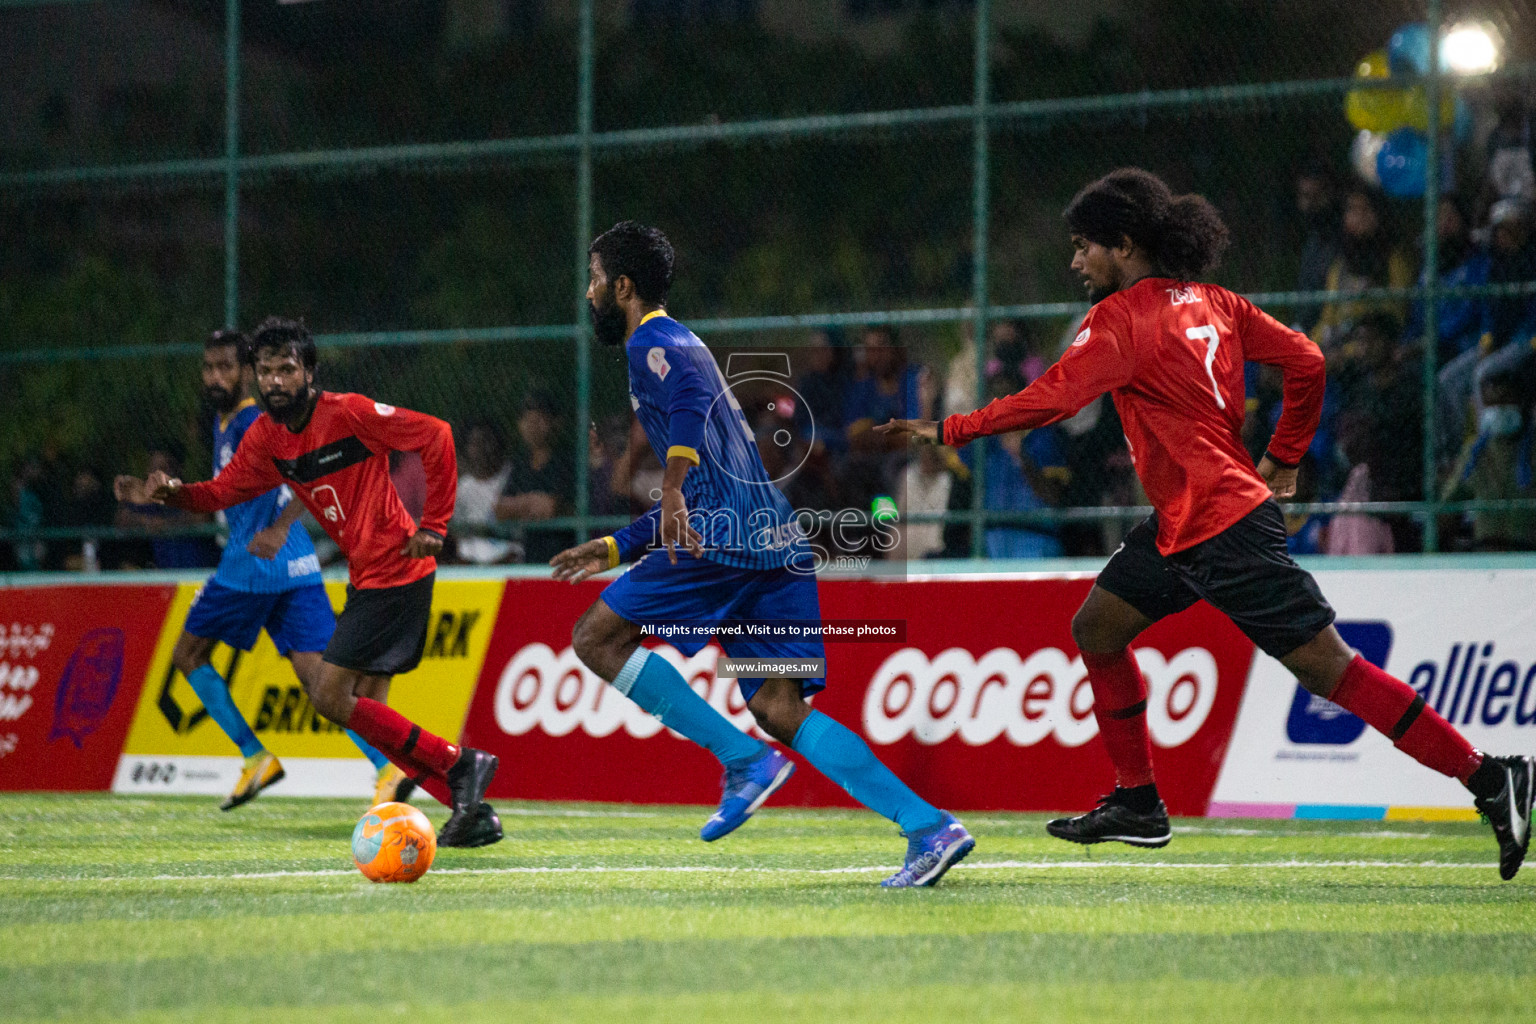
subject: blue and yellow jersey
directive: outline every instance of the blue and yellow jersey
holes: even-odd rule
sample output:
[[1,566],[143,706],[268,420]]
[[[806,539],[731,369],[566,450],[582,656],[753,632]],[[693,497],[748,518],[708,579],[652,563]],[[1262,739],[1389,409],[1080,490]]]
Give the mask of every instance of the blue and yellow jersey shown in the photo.
[[[221,513],[229,529],[229,538],[214,576],[215,580],[229,588],[248,592],[273,593],[321,583],[320,565],[310,538],[302,526],[296,523],[291,527],[283,547],[272,560],[263,560],[249,553],[246,548],[255,534],[273,523],[293,497],[286,486],[279,486],[248,501],[230,507]],[[230,463],[246,431],[261,414],[253,400],[247,398],[228,419],[217,419],[214,426],[214,468],[216,476]]]
[[[683,491],[692,526],[702,535],[707,560],[746,569],[809,568],[812,563],[810,547],[782,493],[769,480],[751,430],[708,347],[682,325],[658,310],[645,318],[626,343],[631,403],[658,458],[664,465],[671,456],[683,456],[696,463],[686,476]],[[659,506],[614,535],[622,559],[629,560],[652,545],[658,537]]]

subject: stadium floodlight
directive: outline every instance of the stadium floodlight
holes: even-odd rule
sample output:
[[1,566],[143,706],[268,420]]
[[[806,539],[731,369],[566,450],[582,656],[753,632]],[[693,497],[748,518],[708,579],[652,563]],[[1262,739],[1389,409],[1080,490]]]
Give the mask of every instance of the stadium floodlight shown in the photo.
[[1501,41],[1496,29],[1484,22],[1462,22],[1453,25],[1447,30],[1441,41],[1441,62],[1444,69],[1454,74],[1467,75],[1485,74],[1496,70],[1500,62]]

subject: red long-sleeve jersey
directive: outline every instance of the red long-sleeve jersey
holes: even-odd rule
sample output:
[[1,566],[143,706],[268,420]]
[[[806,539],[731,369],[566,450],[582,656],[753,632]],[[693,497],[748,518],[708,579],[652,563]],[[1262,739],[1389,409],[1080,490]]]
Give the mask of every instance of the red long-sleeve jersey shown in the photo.
[[940,424],[940,440],[957,447],[977,437],[1043,426],[1068,418],[1104,392],[1111,392],[1138,476],[1158,516],[1158,549],[1165,555],[1185,549],[1224,531],[1271,495],[1240,438],[1245,412],[1244,360],[1281,366],[1284,374],[1283,411],[1268,447],[1271,458],[1287,466],[1298,463],[1310,444],[1321,412],[1325,382],[1324,359],[1318,347],[1303,334],[1290,330],[1238,295],[1218,286],[1149,277],[1100,301],[1087,315],[1076,338],[1058,362],[1020,393],[993,401],[979,411],[947,418]]
[[417,526],[397,495],[389,476],[388,455],[391,450],[420,452],[427,476],[428,490],[420,528],[444,536],[455,505],[457,477],[455,450],[450,426],[436,417],[387,405],[358,394],[321,392],[306,427],[295,434],[263,413],[248,429],[232,459],[212,481],[183,486],[168,503],[187,509],[208,512],[230,507],[286,482],[348,558],[350,580],[359,590],[399,586],[418,580],[436,570],[434,558],[410,559],[400,553]]

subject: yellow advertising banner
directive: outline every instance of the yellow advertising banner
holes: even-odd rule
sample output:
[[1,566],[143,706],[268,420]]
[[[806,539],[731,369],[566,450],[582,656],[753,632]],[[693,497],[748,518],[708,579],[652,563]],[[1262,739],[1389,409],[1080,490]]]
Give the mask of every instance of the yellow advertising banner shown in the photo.
[[[427,730],[457,741],[491,638],[505,586],[505,581],[438,581],[435,585],[426,651],[419,668],[392,681],[388,704]],[[211,661],[228,683],[235,703],[267,748],[281,758],[357,758],[361,756],[342,728],[316,715],[289,663],[280,656],[264,631],[251,652],[240,652],[220,644]],[[199,585],[180,585],[150,663],[123,755],[158,758],[238,755],[234,747],[208,715],[185,677],[171,665],[171,655]],[[345,597],[345,583],[325,584],[333,607],[340,613]]]

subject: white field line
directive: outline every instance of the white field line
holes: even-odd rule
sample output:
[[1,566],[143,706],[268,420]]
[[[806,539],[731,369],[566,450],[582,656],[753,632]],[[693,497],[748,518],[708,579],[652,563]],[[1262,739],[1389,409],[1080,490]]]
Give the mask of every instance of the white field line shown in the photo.
[[[1387,869],[1486,870],[1497,865],[1490,863],[1430,861],[1348,860],[1319,861],[1299,860],[1252,862],[1151,862],[1016,860],[970,862],[955,866],[956,871],[1001,870],[1050,871],[1055,870],[1277,870],[1365,868]],[[593,865],[589,866],[522,866],[471,868],[442,868],[430,873],[439,875],[698,874],[823,875],[891,873],[899,869],[894,865],[865,865],[830,868],[798,868],[691,865],[646,866]],[[63,878],[0,876],[0,882],[76,882],[209,881],[351,876],[356,872],[347,868],[216,874],[120,876],[78,876]]]

